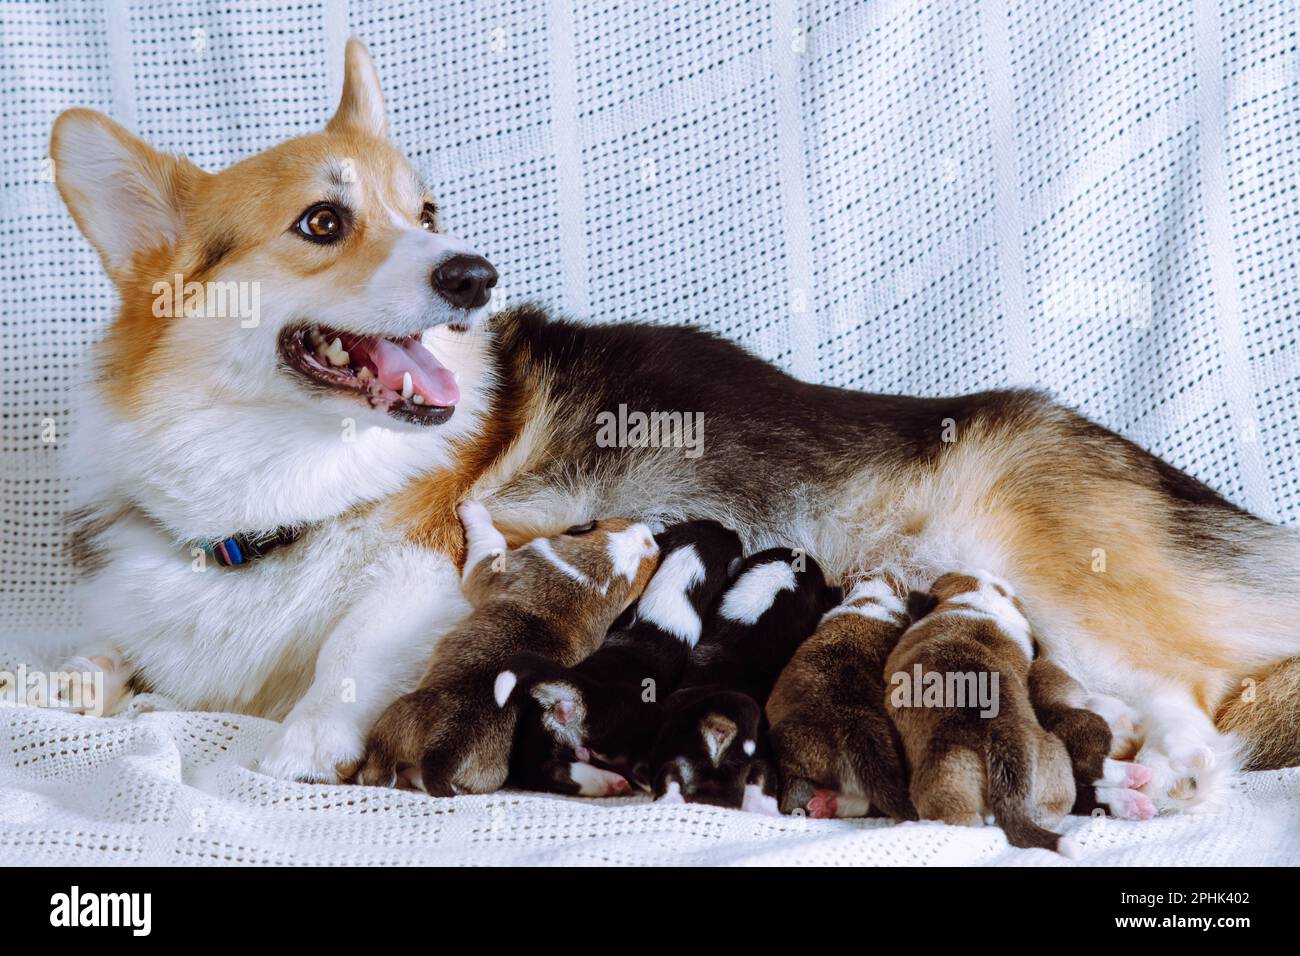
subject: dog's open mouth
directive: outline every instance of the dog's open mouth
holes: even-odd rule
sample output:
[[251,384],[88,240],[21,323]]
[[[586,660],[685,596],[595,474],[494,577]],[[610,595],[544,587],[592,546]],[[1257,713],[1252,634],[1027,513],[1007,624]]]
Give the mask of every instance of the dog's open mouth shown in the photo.
[[423,345],[420,336],[388,337],[361,335],[316,325],[290,327],[281,333],[279,345],[282,359],[286,365],[316,386],[354,395],[397,418],[421,425],[439,425],[451,417],[460,395],[455,376]]

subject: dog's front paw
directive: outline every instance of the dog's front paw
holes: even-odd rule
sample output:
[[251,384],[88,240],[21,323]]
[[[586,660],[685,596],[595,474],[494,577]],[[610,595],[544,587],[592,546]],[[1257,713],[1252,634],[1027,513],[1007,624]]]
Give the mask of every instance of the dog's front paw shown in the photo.
[[305,716],[296,718],[291,714],[277,732],[258,765],[258,771],[281,779],[317,783],[333,783],[348,779],[354,772],[363,752],[363,738],[357,727],[351,722],[332,716]]
[[1213,808],[1225,793],[1232,769],[1229,753],[1217,753],[1213,747],[1198,741],[1179,739],[1161,742],[1169,748],[1149,741],[1136,756],[1135,762],[1150,771],[1150,780],[1136,788],[1150,799],[1157,812],[1198,812]]

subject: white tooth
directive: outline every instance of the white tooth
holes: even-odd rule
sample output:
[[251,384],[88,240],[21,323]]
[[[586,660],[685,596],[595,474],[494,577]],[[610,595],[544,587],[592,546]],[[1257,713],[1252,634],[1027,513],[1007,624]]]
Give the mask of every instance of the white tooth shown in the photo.
[[423,405],[425,401],[423,396],[419,394],[414,394],[411,399],[412,403],[416,405]]
[[357,374],[358,379],[365,381],[369,381],[372,377],[372,373],[368,367],[363,366]]
[[413,385],[411,376],[409,372],[404,372],[401,394],[404,399],[410,399],[413,394]]
[[322,356],[333,366],[344,366],[348,364],[350,358],[349,354],[342,346],[341,339],[336,337],[327,349],[321,351]]

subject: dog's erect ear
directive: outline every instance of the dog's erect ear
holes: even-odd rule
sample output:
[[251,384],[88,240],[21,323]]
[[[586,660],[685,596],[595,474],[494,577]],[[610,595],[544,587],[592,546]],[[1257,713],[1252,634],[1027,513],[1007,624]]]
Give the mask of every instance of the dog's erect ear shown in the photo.
[[56,182],[63,199],[82,232],[99,253],[111,278],[120,279],[127,271],[135,254],[175,244],[181,235],[185,199],[196,182],[207,174],[184,158],[158,152],[101,113],[85,109],[72,109],[60,114],[54,125],[50,142]]
[[387,126],[383,99],[378,76],[366,47],[358,38],[352,36],[346,47],[344,81],[342,94],[339,105],[327,128],[333,130],[348,128],[361,131],[379,138],[387,138]]

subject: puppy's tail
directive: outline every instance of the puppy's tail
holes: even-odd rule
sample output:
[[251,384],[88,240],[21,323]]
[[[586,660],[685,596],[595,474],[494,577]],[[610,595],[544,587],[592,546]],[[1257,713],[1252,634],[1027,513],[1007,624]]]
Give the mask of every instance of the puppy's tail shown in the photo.
[[524,652],[513,655],[507,660],[503,669],[496,675],[493,686],[493,695],[498,707],[503,708],[513,699],[517,701],[538,683],[548,680],[561,678],[567,676],[567,669],[552,659],[533,653]]
[[1047,849],[1071,857],[1075,855],[1072,841],[1037,824],[1030,810],[1032,804],[1034,772],[1033,752],[1021,728],[1008,724],[1001,726],[994,723],[987,752],[988,774],[988,798],[995,820],[1004,831],[1010,844],[1017,847]]

